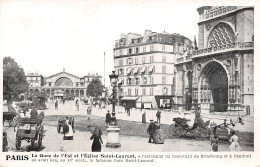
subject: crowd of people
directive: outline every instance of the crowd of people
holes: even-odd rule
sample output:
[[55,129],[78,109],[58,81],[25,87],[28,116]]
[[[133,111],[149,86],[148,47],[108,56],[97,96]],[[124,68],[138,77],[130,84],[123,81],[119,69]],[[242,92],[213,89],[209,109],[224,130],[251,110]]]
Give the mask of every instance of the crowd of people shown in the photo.
[[[151,119],[147,129],[147,132],[149,136],[149,140],[148,141],[149,143],[162,144],[164,143],[164,138],[162,134],[161,123],[161,119],[163,108],[159,108],[156,113],[155,115],[156,121],[152,119]],[[103,144],[102,137],[101,139],[102,132],[101,128],[97,125],[95,125],[95,129],[90,138],[92,141],[93,139],[92,147],[92,151],[101,151],[101,145]],[[72,117],[66,116],[66,119],[62,132],[64,135],[64,140],[73,140],[74,126],[74,120],[72,121]],[[241,151],[238,138],[238,137],[233,129],[232,131],[230,127],[229,130],[229,140],[230,144],[229,149],[231,151]],[[197,128],[199,126],[205,126],[205,124],[201,117],[201,112],[199,106],[198,108],[195,112],[195,117],[193,125],[189,128],[193,129]],[[210,143],[212,151],[216,151],[220,150],[218,148],[219,140],[218,136],[213,134],[210,138]],[[3,151],[7,151],[8,145],[7,137],[7,133],[5,131],[3,134]],[[111,119],[112,117],[109,109],[107,112],[105,116],[105,123],[110,126]],[[30,113],[31,118],[35,118],[38,116],[38,112],[36,108],[37,107],[33,107]],[[87,119],[90,120],[92,112],[92,107],[88,105],[87,112]],[[130,116],[130,107],[124,103],[123,105],[128,116]],[[142,123],[146,123],[146,112],[144,109],[142,116]],[[79,101],[77,98],[75,101],[76,110],[78,111],[79,109]],[[56,99],[55,102],[55,110],[58,110],[58,99]],[[63,104],[65,103],[63,99]]]

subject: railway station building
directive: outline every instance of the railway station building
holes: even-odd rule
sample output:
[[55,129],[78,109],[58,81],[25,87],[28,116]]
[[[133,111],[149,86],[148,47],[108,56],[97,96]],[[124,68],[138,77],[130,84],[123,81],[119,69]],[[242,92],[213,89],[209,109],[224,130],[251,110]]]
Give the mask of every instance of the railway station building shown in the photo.
[[[45,93],[47,96],[57,98],[61,98],[70,96],[73,97],[87,97],[87,88],[88,84],[93,80],[91,79],[98,78],[101,82],[102,80],[102,76],[97,73],[95,74],[89,74],[82,77],[79,77],[70,73],[66,72],[65,69],[63,71],[52,75],[48,77],[43,77],[39,74],[37,74],[31,73],[26,75],[27,81],[31,83],[29,87],[29,94],[36,94]],[[36,83],[36,80],[38,84],[34,84]],[[41,82],[38,81],[41,80]]]

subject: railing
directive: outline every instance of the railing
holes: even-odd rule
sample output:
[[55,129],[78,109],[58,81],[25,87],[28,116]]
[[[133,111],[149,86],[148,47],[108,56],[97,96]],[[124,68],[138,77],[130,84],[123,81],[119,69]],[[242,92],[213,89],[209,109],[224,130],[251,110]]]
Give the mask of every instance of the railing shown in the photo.
[[220,7],[212,9],[211,10],[205,11],[204,15],[205,17],[203,18],[207,19],[212,18],[222,15],[223,15],[232,11],[237,10],[237,6],[222,6],[224,7]]
[[213,47],[203,49],[195,51],[193,51],[193,56],[195,56],[205,54],[216,53],[214,52],[228,51],[236,49],[242,49],[240,50],[247,49],[252,49],[254,46],[254,42],[234,42],[236,43],[231,43],[223,45],[221,45]]
[[238,104],[210,104],[210,112],[237,112],[244,111],[245,107],[244,105]]
[[186,55],[188,56],[179,57],[176,59],[177,63],[185,62],[191,60],[192,55],[191,57],[191,55]]

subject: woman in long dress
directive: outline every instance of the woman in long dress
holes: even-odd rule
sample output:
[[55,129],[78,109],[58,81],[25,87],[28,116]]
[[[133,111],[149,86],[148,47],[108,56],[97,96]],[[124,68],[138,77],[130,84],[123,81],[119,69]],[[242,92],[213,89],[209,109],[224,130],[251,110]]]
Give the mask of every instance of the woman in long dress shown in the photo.
[[68,117],[66,117],[66,121],[65,124],[66,124],[65,127],[66,125],[68,129],[65,133],[64,131],[64,140],[73,140],[73,132],[72,123],[73,122],[69,121]]
[[164,137],[162,133],[163,133],[161,129],[160,130],[160,126],[156,121],[154,124],[154,132],[153,137],[155,145],[156,144],[164,144]]
[[235,131],[232,131],[231,133],[232,135],[230,139],[231,144],[230,144],[229,148],[231,152],[237,151],[241,151],[240,144],[239,146],[238,140],[238,136],[235,135]]
[[92,152],[101,152],[101,144],[103,144],[102,137],[101,139],[102,132],[100,127],[98,126],[96,126],[94,131],[90,139],[92,139],[90,140],[94,139],[92,145]]

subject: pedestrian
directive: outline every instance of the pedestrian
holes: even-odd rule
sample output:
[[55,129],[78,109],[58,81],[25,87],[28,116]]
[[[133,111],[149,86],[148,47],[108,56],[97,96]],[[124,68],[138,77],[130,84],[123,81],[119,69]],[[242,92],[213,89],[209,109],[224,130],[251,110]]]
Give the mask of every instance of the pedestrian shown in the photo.
[[153,139],[153,143],[154,142],[154,138],[153,137],[155,129],[155,126],[153,120],[150,120],[150,123],[148,127],[147,132],[149,135],[149,141],[147,142],[151,143]]
[[130,105],[127,105],[127,115],[130,116]]
[[79,111],[79,103],[78,98],[75,103],[76,107],[77,107],[77,111]]
[[125,114],[127,112],[126,103],[124,101],[123,106],[125,110]]
[[229,148],[231,152],[237,151],[241,151],[240,144],[239,146],[238,140],[238,136],[236,136],[234,129],[231,133],[232,135],[230,139],[231,144],[230,144]]
[[160,126],[156,120],[154,123],[154,128],[153,139],[155,144],[164,144],[164,139],[162,129],[161,131]]
[[142,115],[142,123],[146,123],[146,112],[144,111]]
[[64,129],[64,138],[62,139],[67,140],[73,140],[73,133],[72,122],[70,121],[68,116],[66,116],[66,120],[65,123],[63,131]]
[[144,108],[144,103],[141,103],[141,112]]
[[101,139],[102,132],[100,127],[96,125],[95,129],[90,139],[93,140],[92,146],[91,149],[92,147],[92,152],[101,152],[101,144],[103,144],[102,137]]
[[7,149],[8,145],[7,134],[6,132],[3,132],[3,147],[2,148],[3,152],[8,152],[8,147]]
[[65,103],[65,97],[63,100],[63,106]]
[[218,152],[218,139],[217,135],[213,135],[211,138],[211,148],[213,152]]
[[110,121],[111,117],[110,110],[108,110],[106,116],[106,121],[105,121],[107,125],[108,123],[110,126]]
[[35,106],[33,106],[33,108],[30,113],[31,118],[37,118],[38,114],[38,113]]
[[101,106],[102,102],[100,100],[99,105],[99,109],[101,109]]
[[58,110],[58,100],[56,98],[55,105],[55,110]]
[[157,114],[156,112],[157,121],[160,125],[161,121],[160,123],[161,117],[161,109],[158,109]]
[[90,120],[91,115],[92,111],[92,110],[91,106],[88,106],[87,113],[88,120]]

